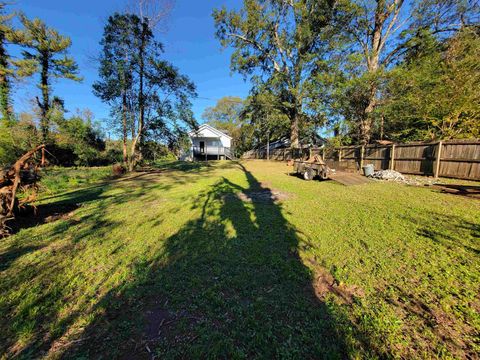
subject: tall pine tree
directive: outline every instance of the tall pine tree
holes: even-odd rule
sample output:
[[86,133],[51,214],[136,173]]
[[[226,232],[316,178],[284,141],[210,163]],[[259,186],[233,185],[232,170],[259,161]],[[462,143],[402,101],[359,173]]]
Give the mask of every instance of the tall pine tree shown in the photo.
[[41,20],[37,18],[30,20],[25,16],[21,14],[20,19],[24,27],[24,32],[18,35],[16,40],[28,49],[23,52],[23,56],[26,61],[30,61],[33,65],[30,71],[30,76],[37,72],[40,76],[38,87],[41,91],[41,98],[36,98],[40,113],[40,124],[43,142],[47,141],[50,125],[50,113],[53,103],[51,99],[52,87],[52,79],[58,79],[62,78],[77,81],[82,81],[78,74],[78,66],[74,59],[68,55],[68,50],[71,45],[71,39],[58,33],[56,30],[49,27]]

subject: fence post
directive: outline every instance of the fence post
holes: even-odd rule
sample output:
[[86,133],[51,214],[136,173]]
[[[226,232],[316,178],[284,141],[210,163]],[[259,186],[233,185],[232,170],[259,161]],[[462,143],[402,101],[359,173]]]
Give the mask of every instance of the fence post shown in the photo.
[[342,160],[342,147],[340,147],[339,150],[339,160],[338,160],[340,164]]
[[360,170],[359,168],[360,172],[363,167],[364,161],[364,154],[365,148],[362,144],[360,151]]
[[322,149],[322,160],[325,161],[325,144]]
[[441,154],[443,145],[443,141],[439,141],[437,147],[437,153],[435,165],[434,174],[435,179],[437,179],[439,176],[440,167],[441,159]]
[[393,170],[394,170],[395,153],[395,144],[392,144],[390,160],[390,169]]

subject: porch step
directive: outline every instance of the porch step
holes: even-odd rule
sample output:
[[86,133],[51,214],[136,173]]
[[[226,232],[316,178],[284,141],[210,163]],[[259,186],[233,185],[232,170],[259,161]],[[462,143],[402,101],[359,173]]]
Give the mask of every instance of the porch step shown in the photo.
[[231,160],[237,160],[237,159],[234,155],[230,150],[229,148],[224,148],[225,157]]

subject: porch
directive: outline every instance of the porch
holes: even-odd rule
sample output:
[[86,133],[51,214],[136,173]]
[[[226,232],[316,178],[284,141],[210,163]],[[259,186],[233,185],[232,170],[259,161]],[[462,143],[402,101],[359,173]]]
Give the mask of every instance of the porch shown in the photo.
[[234,158],[231,151],[231,148],[223,146],[220,138],[197,138],[192,147],[192,155],[195,160],[219,160],[232,159]]

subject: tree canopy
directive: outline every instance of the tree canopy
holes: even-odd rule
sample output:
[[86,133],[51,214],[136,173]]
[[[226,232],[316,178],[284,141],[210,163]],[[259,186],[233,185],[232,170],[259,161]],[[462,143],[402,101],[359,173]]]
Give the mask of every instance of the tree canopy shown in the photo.
[[[195,126],[190,100],[196,96],[195,86],[187,76],[183,75],[171,64],[161,58],[163,47],[161,43],[155,40],[154,35],[147,18],[142,19],[137,15],[128,13],[124,14],[116,13],[108,18],[101,44],[103,49],[100,57],[99,80],[93,85],[94,93],[111,106],[111,112],[115,122],[120,122],[123,145],[124,162],[128,162],[130,169],[142,158],[142,143],[148,138],[166,141],[171,143],[174,139],[181,137],[181,133],[186,131],[184,125]],[[127,153],[127,144],[129,136],[131,145],[130,154]]]
[[[473,60],[478,54],[479,22],[479,4],[474,1],[419,0],[415,1],[393,0],[343,0],[328,2],[257,0],[245,0],[240,10],[216,9],[213,14],[216,26],[216,35],[223,47],[232,47],[231,69],[251,79],[253,97],[269,94],[268,108],[261,111],[272,114],[279,111],[288,117],[290,125],[289,133],[293,147],[298,143],[298,139],[327,126],[341,142],[366,144],[373,139],[414,140],[478,136],[479,106],[477,95],[479,70]],[[264,116],[258,120],[266,124],[270,121]]]
[[231,57],[231,69],[250,77],[256,92],[268,91],[274,94],[277,100],[274,105],[290,120],[290,134],[292,146],[298,146],[300,123],[309,120],[310,114],[309,110],[310,84],[313,79],[312,75],[322,66],[321,61],[324,54],[328,36],[335,35],[329,32],[335,4],[334,0],[268,1],[245,0],[240,10],[217,9],[212,13],[216,26],[216,36],[224,47],[232,47],[234,51]]

